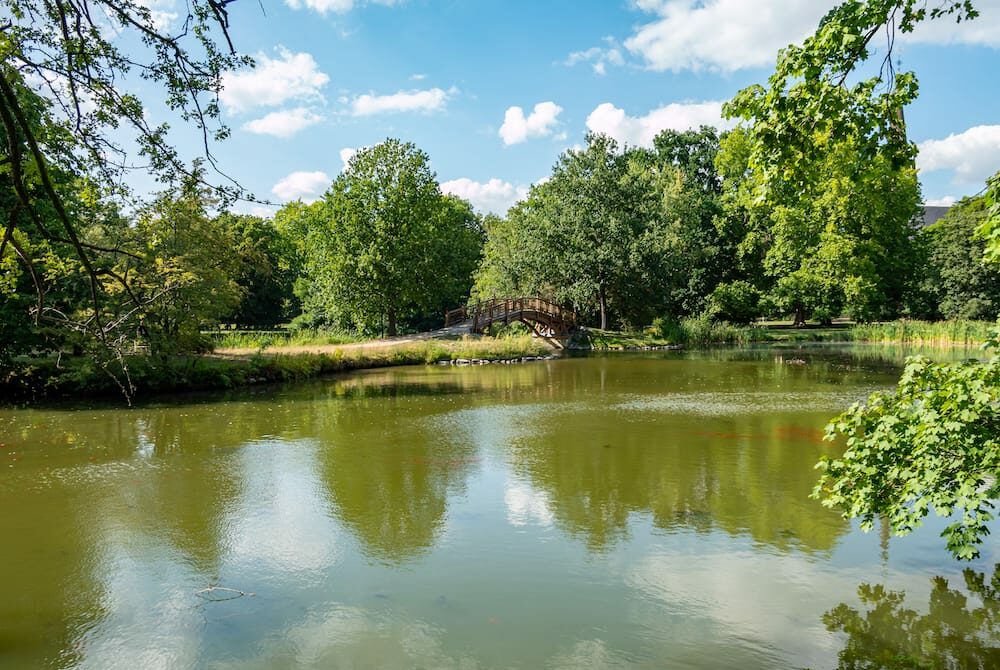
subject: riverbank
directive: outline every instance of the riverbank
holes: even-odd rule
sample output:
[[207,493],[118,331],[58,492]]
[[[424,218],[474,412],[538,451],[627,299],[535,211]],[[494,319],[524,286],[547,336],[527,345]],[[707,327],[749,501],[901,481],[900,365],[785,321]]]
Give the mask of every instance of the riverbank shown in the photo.
[[865,324],[845,323],[799,327],[774,322],[741,326],[724,323],[715,323],[702,319],[685,319],[673,324],[658,323],[637,334],[596,329],[583,329],[570,343],[570,348],[601,351],[617,351],[668,349],[683,346],[744,345],[750,344],[824,342],[850,342],[929,347],[969,347],[980,346],[988,340],[997,326],[994,322],[959,320],[932,322],[909,320]]
[[[332,343],[316,339],[288,343],[256,341],[267,346],[220,349],[212,354],[154,358],[139,355],[126,360],[127,376],[134,389],[129,395],[135,399],[180,392],[229,389],[258,384],[299,381],[335,373],[397,366],[457,362],[519,361],[550,356],[554,351],[545,341],[525,335],[498,337],[452,337],[423,334],[386,340]],[[901,321],[878,324],[846,324],[797,328],[777,323],[741,326],[689,318],[676,324],[656,324],[640,334],[584,329],[568,343],[568,349],[590,351],[631,351],[700,348],[723,345],[774,344],[804,342],[855,342],[943,348],[978,346],[985,342],[995,325],[988,322],[960,321],[937,322]],[[127,378],[119,365],[109,374],[88,358],[61,358],[24,360],[16,369],[0,371],[0,401],[21,402],[51,398],[82,398],[124,395],[118,381]]]
[[[519,337],[410,341],[372,346],[345,345],[322,352],[283,352],[280,348],[243,354],[222,353],[164,358],[137,356],[126,359],[127,376],[135,390],[130,395],[136,399],[162,394],[206,390],[221,390],[266,383],[299,381],[334,373],[407,365],[473,361],[506,361],[541,358],[552,354],[552,350],[544,341],[526,336]],[[0,398],[12,401],[26,401],[50,398],[77,398],[124,395],[116,379],[126,378],[120,366],[113,369],[114,377],[98,367],[89,359],[64,359],[60,361],[53,358],[28,361],[16,369],[3,372],[0,378]]]

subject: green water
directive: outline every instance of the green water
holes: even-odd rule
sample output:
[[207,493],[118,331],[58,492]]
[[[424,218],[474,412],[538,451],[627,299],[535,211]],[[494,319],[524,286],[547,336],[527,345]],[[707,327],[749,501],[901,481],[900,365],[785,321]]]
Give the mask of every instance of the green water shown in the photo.
[[967,567],[945,554],[938,520],[904,540],[864,533],[807,497],[816,478],[815,461],[832,448],[820,440],[825,419],[869,392],[892,385],[899,370],[895,354],[868,349],[815,348],[580,358],[511,366],[401,368],[224,396],[199,396],[127,410],[109,406],[0,411],[0,668],[799,668],[878,667],[903,649],[962,662],[941,667],[1000,667],[995,594],[971,594],[961,569],[990,573],[1000,554],[995,540]]

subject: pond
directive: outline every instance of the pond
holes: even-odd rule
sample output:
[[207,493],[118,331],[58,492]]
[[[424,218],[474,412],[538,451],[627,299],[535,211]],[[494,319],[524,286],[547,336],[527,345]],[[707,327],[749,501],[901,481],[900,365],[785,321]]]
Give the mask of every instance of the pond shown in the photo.
[[972,564],[959,564],[945,552],[938,519],[902,540],[876,530],[867,534],[810,498],[818,457],[837,449],[821,440],[829,417],[876,389],[891,387],[899,373],[900,353],[868,348],[810,347],[602,356],[480,367],[425,366],[366,372],[309,383],[163,401],[133,409],[104,405],[0,410],[0,668],[781,668],[872,667],[920,649],[934,659],[964,659],[959,667],[1000,667],[996,595],[989,585],[1000,547],[992,538]]

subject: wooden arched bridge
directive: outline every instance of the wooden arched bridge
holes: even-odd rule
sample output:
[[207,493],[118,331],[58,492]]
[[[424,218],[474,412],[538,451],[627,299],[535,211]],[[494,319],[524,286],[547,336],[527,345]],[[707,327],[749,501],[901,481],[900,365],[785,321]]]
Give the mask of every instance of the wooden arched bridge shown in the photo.
[[484,333],[489,326],[496,323],[508,324],[519,320],[530,327],[536,335],[548,338],[563,339],[569,336],[577,327],[577,318],[575,312],[544,298],[538,297],[519,297],[517,298],[495,298],[475,303],[447,312],[445,316],[445,328],[467,325],[471,333]]

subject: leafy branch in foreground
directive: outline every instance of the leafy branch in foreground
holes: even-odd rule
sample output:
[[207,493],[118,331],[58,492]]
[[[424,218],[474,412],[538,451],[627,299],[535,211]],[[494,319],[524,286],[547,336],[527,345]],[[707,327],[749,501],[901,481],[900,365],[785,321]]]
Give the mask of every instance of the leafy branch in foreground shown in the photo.
[[990,345],[994,349],[987,363],[973,361],[957,364],[936,364],[923,357],[910,358],[897,388],[893,392],[874,393],[865,404],[856,404],[827,425],[827,439],[846,436],[847,451],[839,458],[824,458],[820,464],[823,473],[813,497],[822,497],[824,506],[841,508],[845,517],[860,518],[863,529],[870,530],[878,518],[886,517],[894,534],[904,536],[920,525],[932,507],[940,516],[961,515],[943,530],[949,551],[962,560],[978,556],[977,546],[989,532],[988,524],[994,517],[995,499],[1000,496],[1000,359],[995,338]]

